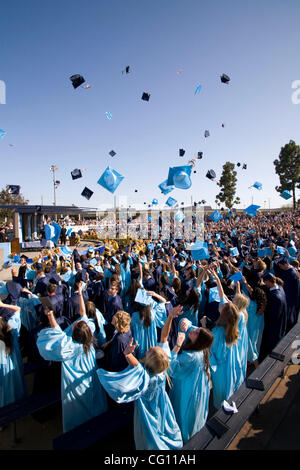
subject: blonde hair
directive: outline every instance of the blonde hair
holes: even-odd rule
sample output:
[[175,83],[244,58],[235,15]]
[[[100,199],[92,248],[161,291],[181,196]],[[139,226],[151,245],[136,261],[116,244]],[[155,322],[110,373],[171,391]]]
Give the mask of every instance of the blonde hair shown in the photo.
[[165,372],[167,382],[170,387],[171,383],[167,370],[169,367],[169,360],[167,355],[164,350],[160,347],[157,346],[150,349],[147,353],[143,361],[146,369],[153,374],[159,374]]
[[262,271],[266,270],[267,267],[265,263],[262,259],[258,258],[257,260],[255,269],[260,270],[258,271]]
[[233,302],[236,306],[239,312],[243,312],[245,314],[246,318],[246,323],[248,319],[247,309],[248,308],[250,301],[250,299],[246,296],[243,294],[235,294],[234,299],[233,297]]
[[129,331],[130,327],[131,318],[129,314],[127,312],[119,310],[113,315],[112,322],[116,329],[119,333],[124,333],[128,331]]
[[219,320],[217,321],[216,326],[220,326],[224,327],[225,331],[226,341],[227,345],[231,346],[236,343],[239,336],[238,323],[239,318],[238,311],[237,307],[231,302],[222,305],[222,310],[220,314]]

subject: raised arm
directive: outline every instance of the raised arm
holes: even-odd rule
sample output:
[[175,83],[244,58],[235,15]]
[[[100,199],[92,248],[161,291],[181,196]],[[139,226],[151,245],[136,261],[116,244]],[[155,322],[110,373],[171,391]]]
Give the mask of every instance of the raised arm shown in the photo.
[[201,287],[202,283],[207,271],[207,269],[204,265],[202,268],[202,272],[201,273],[198,277],[196,281],[196,288]]
[[131,367],[136,367],[139,363],[139,362],[132,353],[133,353],[137,345],[137,343],[133,344],[133,339],[132,337],[129,343],[123,352],[124,355],[128,363]]
[[86,310],[84,301],[82,291],[83,287],[83,283],[84,282],[80,281],[78,288],[79,307],[79,312],[81,317],[82,317],[86,314]]
[[160,302],[163,303],[167,303],[167,300],[166,299],[155,292],[153,291],[147,291],[147,294],[155,298]]
[[58,325],[55,318],[54,313],[52,310],[44,309],[45,315],[48,317],[49,321],[50,327],[53,328],[57,327]]
[[180,305],[177,306],[171,310],[163,327],[161,331],[161,335],[160,342],[163,343],[167,342],[169,335],[173,318],[174,318],[182,314],[183,313],[182,309],[184,308]]
[[15,312],[18,312],[22,309],[19,306],[15,305],[6,304],[1,301],[3,300],[0,300],[0,308],[4,308],[12,310]]

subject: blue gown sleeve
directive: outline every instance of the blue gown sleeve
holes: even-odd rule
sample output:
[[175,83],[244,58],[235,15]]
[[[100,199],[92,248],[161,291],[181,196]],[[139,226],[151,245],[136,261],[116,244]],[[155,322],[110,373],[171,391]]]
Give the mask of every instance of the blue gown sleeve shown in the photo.
[[76,354],[76,348],[74,347],[74,343],[71,337],[66,334],[58,325],[54,328],[46,328],[42,330],[38,335],[37,342],[37,346],[40,353],[42,357],[46,360],[59,361],[61,362],[65,360],[72,359]]
[[165,304],[161,302],[157,302],[152,299],[151,302],[151,309],[155,314],[155,319],[156,325],[158,328],[162,328],[164,325],[167,319]]
[[140,363],[135,367],[131,367],[129,366],[121,372],[109,372],[102,369],[97,369],[97,374],[101,384],[111,398],[118,403],[124,403],[131,402],[139,398],[147,391],[150,381],[149,375]]

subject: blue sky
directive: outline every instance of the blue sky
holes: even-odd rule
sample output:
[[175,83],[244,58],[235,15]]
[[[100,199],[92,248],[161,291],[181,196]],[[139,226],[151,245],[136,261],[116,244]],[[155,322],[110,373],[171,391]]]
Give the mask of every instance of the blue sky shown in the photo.
[[[0,79],[6,83],[6,104],[0,104],[0,128],[8,133],[0,142],[1,163],[0,188],[10,184],[21,184],[23,194],[33,204],[52,204],[53,190],[49,166],[58,165],[57,179],[62,182],[57,192],[57,204],[75,204],[80,206],[99,207],[113,203],[113,196],[96,183],[108,164],[125,177],[114,195],[128,197],[128,204],[143,204],[157,198],[162,205],[167,199],[156,186],[167,178],[169,167],[183,164],[203,150],[203,160],[198,160],[191,190],[176,189],[169,195],[186,203],[203,199],[214,206],[219,186],[205,177],[207,170],[214,169],[219,178],[225,161],[248,163],[247,171],[238,168],[237,194],[245,207],[253,202],[264,207],[278,207],[285,203],[274,188],[279,182],[273,163],[281,148],[292,139],[300,144],[300,106],[292,103],[292,82],[300,78],[299,46],[300,42],[299,18],[300,4],[299,0],[213,0],[209,2],[202,0],[88,0],[84,2],[76,0],[27,0],[12,0],[1,6],[0,29],[1,48],[0,61]],[[80,73],[92,87],[73,89],[69,76]],[[70,173],[75,168],[86,168],[83,179],[72,181]],[[80,195],[85,185],[95,192],[89,202]],[[224,72],[232,78],[229,85],[222,84],[219,77]],[[256,181],[263,183],[263,191],[247,188]],[[141,100],[143,91],[151,94],[149,103]],[[186,149],[185,157],[179,158],[178,148]],[[120,73],[128,65],[132,68],[128,75]],[[203,87],[198,95],[193,92],[200,83]],[[204,139],[205,129],[210,130],[210,138]],[[108,156],[111,149],[118,153],[115,157]],[[108,120],[104,114],[111,111],[112,119]]]

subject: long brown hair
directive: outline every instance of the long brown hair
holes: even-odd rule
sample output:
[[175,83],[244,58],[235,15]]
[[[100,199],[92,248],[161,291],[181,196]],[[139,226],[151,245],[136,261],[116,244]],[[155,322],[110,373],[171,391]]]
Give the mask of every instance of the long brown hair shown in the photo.
[[144,327],[147,328],[151,325],[152,321],[151,316],[151,305],[143,306],[145,305],[137,304],[138,306],[138,308],[140,319],[143,323]]
[[229,303],[223,304],[221,313],[219,318],[215,326],[220,326],[224,327],[225,331],[226,341],[227,345],[231,346],[236,342],[239,336],[238,323],[239,318],[238,311],[237,307],[231,302]]
[[13,337],[10,326],[9,326],[7,321],[1,317],[0,318],[0,340],[4,341],[5,347],[5,351],[6,349],[7,354],[11,354],[13,343]]
[[182,345],[178,353],[180,354],[184,351],[202,351],[204,356],[205,372],[209,382],[210,376],[210,363],[209,361],[210,349],[214,340],[214,336],[209,329],[200,327],[197,339],[193,342],[188,338],[186,342]]
[[78,321],[77,324],[76,322],[72,331],[72,336],[73,340],[83,345],[84,351],[87,355],[92,345],[95,341],[95,340],[89,327],[84,321]]

